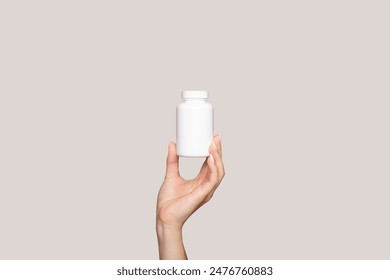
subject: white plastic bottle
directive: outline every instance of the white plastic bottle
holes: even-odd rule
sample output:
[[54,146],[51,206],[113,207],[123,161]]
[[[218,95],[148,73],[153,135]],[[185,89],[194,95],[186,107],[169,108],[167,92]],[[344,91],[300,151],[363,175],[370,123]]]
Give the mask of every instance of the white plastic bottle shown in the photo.
[[213,140],[213,106],[207,101],[208,97],[208,91],[182,91],[182,98],[185,101],[177,106],[176,133],[177,155],[183,157],[205,157],[209,156],[209,147]]

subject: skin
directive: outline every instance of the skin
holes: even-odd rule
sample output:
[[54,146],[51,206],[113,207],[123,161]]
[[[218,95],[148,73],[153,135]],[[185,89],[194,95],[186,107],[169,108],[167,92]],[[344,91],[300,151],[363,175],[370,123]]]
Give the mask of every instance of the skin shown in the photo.
[[156,227],[159,249],[159,256],[161,260],[167,260],[171,259],[178,260],[184,260],[188,259],[183,243],[182,230],[183,226],[186,221],[194,212],[211,199],[215,191],[221,182],[225,174],[224,167],[222,160],[222,153],[221,140],[220,136],[215,136],[213,142],[209,148],[210,155],[203,164],[198,175],[194,179],[186,180],[180,176],[179,169],[179,158],[176,154],[176,144],[171,142],[169,146],[168,154],[166,164],[166,175],[158,195],[156,217]]

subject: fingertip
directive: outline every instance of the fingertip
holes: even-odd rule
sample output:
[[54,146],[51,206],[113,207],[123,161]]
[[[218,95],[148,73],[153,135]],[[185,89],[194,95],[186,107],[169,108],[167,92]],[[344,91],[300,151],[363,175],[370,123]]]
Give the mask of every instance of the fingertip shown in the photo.
[[217,169],[216,156],[215,151],[213,156],[213,153],[210,153],[209,157],[207,158],[207,162],[211,170],[212,171],[216,171]]
[[176,143],[172,141],[170,141],[169,144],[169,150],[175,150],[176,148]]
[[168,153],[166,163],[166,178],[170,177],[179,176],[180,176],[179,172],[178,167],[179,158],[176,153],[176,143],[172,142],[169,142],[168,148]]
[[172,142],[170,142],[172,141],[168,142],[168,157],[169,157],[171,153],[171,148],[172,150],[171,145],[172,147]]
[[211,153],[207,161],[209,167],[211,172],[210,175],[210,181],[213,185],[217,183],[218,179],[218,170],[216,165],[215,160],[212,154]]
[[217,151],[220,155],[222,158],[222,151],[221,136],[220,134],[217,134],[214,138],[213,144],[214,142]]
[[212,154],[210,153],[209,157],[207,158],[207,162],[210,168],[213,168],[215,165],[215,160]]
[[217,157],[219,152],[218,147],[215,143],[216,142],[212,142],[212,143],[209,148],[209,152],[211,156],[212,154],[214,157],[215,160],[216,158]]
[[170,141],[168,145],[168,161],[175,161],[177,157],[176,152],[176,143],[171,141]]

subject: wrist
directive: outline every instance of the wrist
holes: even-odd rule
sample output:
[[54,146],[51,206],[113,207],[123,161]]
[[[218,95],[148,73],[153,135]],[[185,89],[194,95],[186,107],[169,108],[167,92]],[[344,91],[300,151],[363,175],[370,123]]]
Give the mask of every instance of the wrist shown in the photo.
[[183,224],[167,223],[165,223],[162,221],[158,219],[157,218],[156,224],[156,228],[157,234],[159,237],[164,237],[162,236],[166,234],[175,235],[180,234],[181,236]]
[[157,219],[156,226],[157,236],[159,247],[159,255],[160,259],[181,259],[185,260],[187,257],[184,247],[183,242],[182,229],[182,225],[178,224],[163,223]]

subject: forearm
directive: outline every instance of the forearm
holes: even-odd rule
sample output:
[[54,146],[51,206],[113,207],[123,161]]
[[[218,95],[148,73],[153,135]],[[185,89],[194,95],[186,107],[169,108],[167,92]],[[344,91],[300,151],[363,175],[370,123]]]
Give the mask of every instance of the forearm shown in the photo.
[[182,233],[182,228],[180,227],[172,226],[168,225],[164,225],[157,220],[156,227],[158,240],[159,250],[159,254],[160,260],[187,260],[187,256],[185,250],[183,242]]

